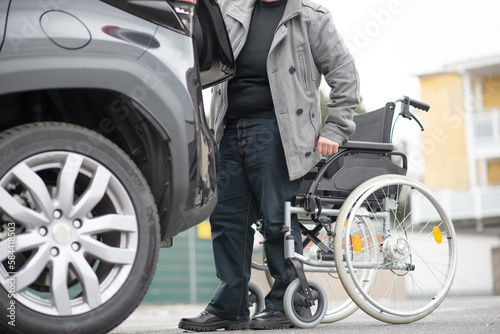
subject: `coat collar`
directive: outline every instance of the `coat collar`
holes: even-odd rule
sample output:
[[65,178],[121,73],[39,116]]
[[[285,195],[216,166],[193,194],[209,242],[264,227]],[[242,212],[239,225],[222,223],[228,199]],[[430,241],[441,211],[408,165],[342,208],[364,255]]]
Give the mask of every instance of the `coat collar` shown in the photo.
[[[256,3],[259,0],[243,0],[239,1],[234,1],[234,3],[228,10],[228,14],[244,24],[250,22],[252,13]],[[282,22],[284,22],[299,14],[302,9],[302,0],[288,0],[283,17]]]
[[300,0],[288,0],[287,3],[283,17],[282,22],[288,21],[290,19],[295,16],[296,16],[301,13],[302,9],[302,1]]

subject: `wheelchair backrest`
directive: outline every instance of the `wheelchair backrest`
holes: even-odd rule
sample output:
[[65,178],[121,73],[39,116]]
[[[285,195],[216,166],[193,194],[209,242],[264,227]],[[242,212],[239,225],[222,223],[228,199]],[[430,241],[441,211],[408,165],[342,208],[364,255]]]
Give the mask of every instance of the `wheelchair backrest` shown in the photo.
[[[369,150],[365,151],[346,149],[338,154],[323,167],[327,168],[316,189],[324,191],[323,195],[339,198],[344,198],[361,183],[375,176],[387,174],[397,174],[406,175],[406,170],[391,161],[390,151],[383,151]],[[349,142],[391,143],[391,133],[395,104],[391,102],[386,104],[384,108],[361,114],[357,114],[353,117],[356,124],[356,131],[349,138]],[[358,146],[362,149],[362,144]]]
[[392,120],[393,120],[395,104],[390,102],[383,108],[366,113],[354,115],[353,119],[356,125],[356,131],[349,137],[349,141],[363,141],[367,142],[390,143],[391,139]]
[[[391,133],[395,104],[391,102],[385,105],[385,107],[366,113],[354,115],[353,120],[356,125],[356,131],[349,137],[349,141],[371,142],[386,143],[391,143]],[[344,163],[344,157],[340,157],[339,159],[331,164],[325,174],[326,177],[331,177],[340,170]]]

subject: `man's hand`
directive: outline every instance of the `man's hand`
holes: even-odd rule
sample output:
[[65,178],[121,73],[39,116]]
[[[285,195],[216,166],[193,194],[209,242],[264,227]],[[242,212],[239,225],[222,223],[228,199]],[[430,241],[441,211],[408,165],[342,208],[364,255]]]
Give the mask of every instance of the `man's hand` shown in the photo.
[[335,154],[338,152],[339,144],[331,140],[321,136],[317,139],[316,144],[317,152],[320,154],[331,155]]

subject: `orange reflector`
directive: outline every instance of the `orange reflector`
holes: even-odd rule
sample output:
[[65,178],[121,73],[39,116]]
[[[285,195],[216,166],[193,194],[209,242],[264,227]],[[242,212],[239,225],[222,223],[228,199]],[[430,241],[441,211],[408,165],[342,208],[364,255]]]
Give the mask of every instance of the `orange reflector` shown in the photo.
[[211,226],[209,221],[205,221],[197,225],[197,232],[198,238],[203,239],[211,239]]
[[346,219],[344,226],[345,228],[347,226],[347,222],[348,222]]
[[353,248],[356,253],[360,253],[362,250],[363,245],[362,243],[361,236],[359,235],[354,235],[353,238],[352,242]]
[[435,239],[438,244],[440,244],[442,241],[442,235],[440,230],[438,226],[435,226],[433,229],[433,234]]

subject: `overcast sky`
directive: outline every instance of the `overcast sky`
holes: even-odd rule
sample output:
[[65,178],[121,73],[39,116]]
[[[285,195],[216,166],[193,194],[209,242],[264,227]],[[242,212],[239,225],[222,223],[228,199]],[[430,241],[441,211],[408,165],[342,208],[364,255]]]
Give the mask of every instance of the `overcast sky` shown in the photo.
[[420,93],[417,75],[437,71],[444,65],[465,60],[496,55],[500,55],[500,0],[312,0],[329,8],[339,31],[356,59],[361,80],[361,91],[365,107],[370,110],[383,105],[386,101],[402,95],[418,98]]

